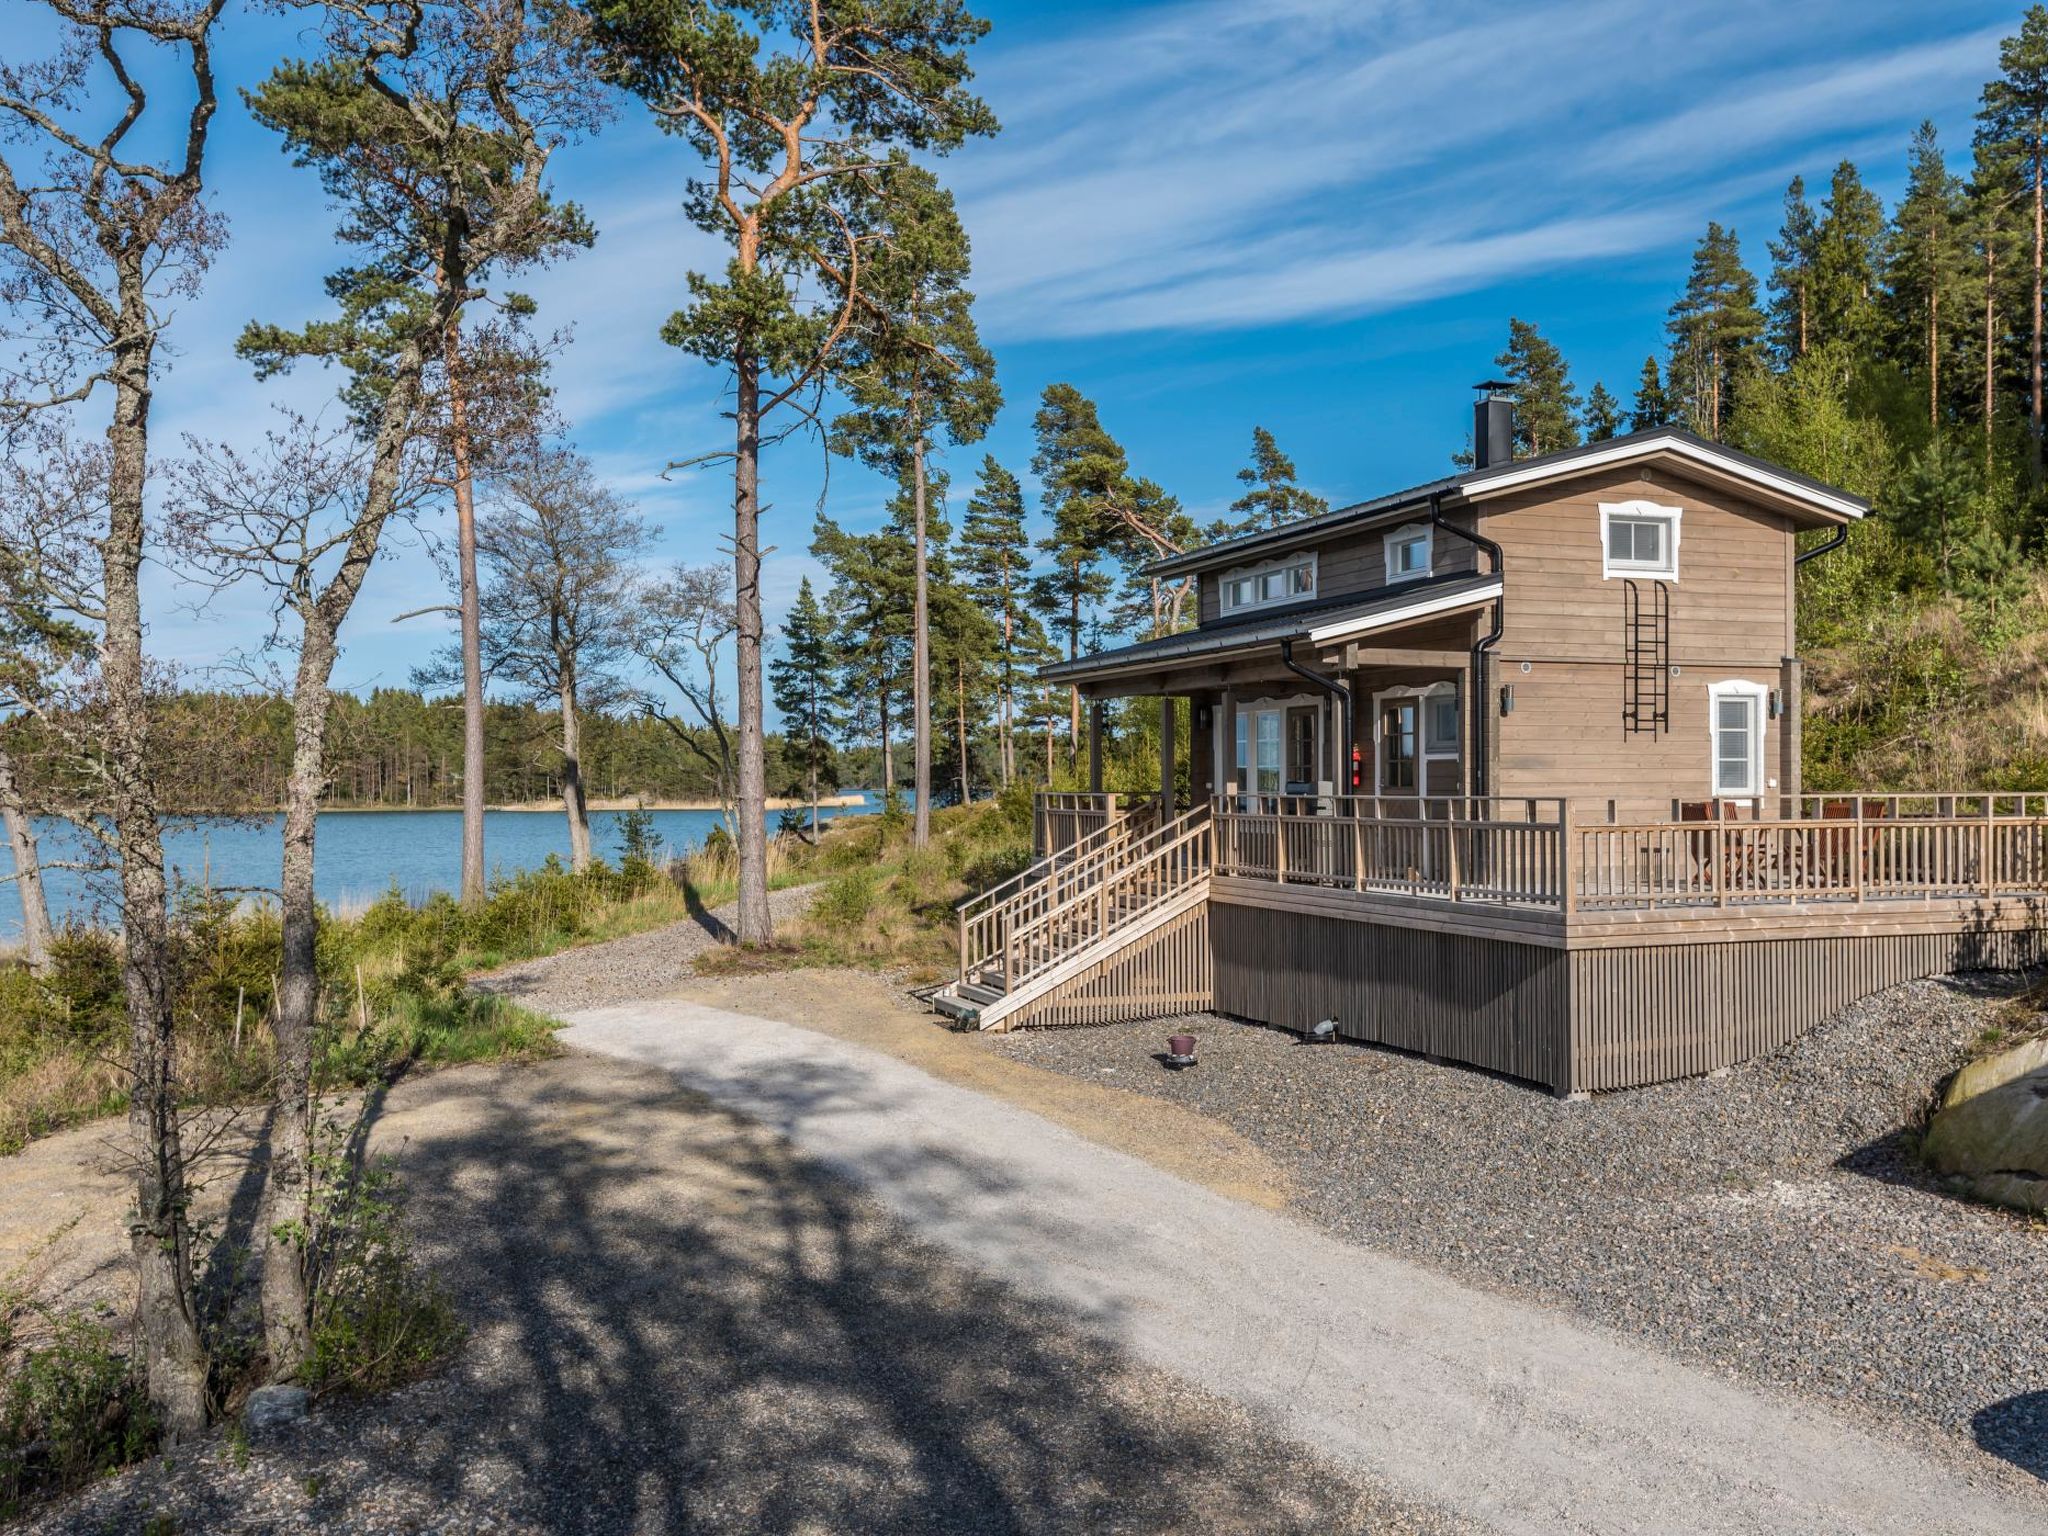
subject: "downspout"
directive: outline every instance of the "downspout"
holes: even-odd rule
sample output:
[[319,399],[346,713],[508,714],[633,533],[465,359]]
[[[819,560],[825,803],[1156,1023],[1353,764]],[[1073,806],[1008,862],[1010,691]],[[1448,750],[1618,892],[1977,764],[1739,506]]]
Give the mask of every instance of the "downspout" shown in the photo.
[[1494,575],[1503,577],[1503,594],[1493,603],[1490,631],[1473,644],[1470,651],[1471,785],[1473,798],[1484,798],[1489,791],[1487,751],[1490,689],[1486,680],[1486,657],[1498,644],[1504,631],[1504,558],[1499,544],[1479,534],[1456,527],[1444,518],[1441,508],[1442,492],[1434,492],[1429,498],[1429,520],[1432,526],[1468,542],[1491,558]]
[[1843,522],[1829,538],[1805,551],[1795,555],[1795,566],[1802,565],[1843,545],[1846,541],[1849,531],[1849,524]]
[[1294,639],[1289,638],[1281,641],[1281,659],[1287,670],[1301,677],[1338,701],[1341,722],[1342,742],[1339,782],[1344,786],[1338,793],[1349,796],[1358,793],[1353,769],[1355,741],[1355,729],[1353,696],[1348,686],[1299,664],[1293,658]]

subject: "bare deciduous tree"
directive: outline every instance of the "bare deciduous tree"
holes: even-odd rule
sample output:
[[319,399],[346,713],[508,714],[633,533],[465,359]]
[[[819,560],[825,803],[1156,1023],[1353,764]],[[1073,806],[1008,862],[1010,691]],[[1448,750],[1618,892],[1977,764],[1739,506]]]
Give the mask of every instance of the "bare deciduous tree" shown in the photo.
[[[207,1360],[194,1304],[187,1182],[176,1078],[169,917],[159,801],[150,748],[151,716],[141,587],[151,406],[159,375],[158,347],[174,297],[192,294],[223,233],[201,200],[204,158],[217,103],[211,43],[224,0],[43,0],[62,32],[56,53],[38,61],[0,63],[0,121],[20,148],[0,155],[0,296],[13,355],[0,396],[16,412],[111,394],[96,611],[73,610],[96,634],[94,670],[104,709],[95,798],[112,828],[120,863],[124,990],[131,1049],[130,1121],[139,1169],[132,1245],[139,1272],[138,1327],[149,1393],[172,1441],[198,1434],[207,1423]],[[173,129],[151,112],[152,94],[183,99]]]
[[263,1315],[270,1370],[278,1379],[298,1375],[309,1357],[311,1312],[310,1254],[315,1251],[309,1163],[313,1125],[312,1062],[319,1001],[314,873],[319,802],[327,784],[326,750],[332,673],[340,652],[340,633],[377,555],[389,521],[418,504],[423,487],[406,473],[405,433],[393,433],[396,451],[383,441],[289,415],[252,454],[193,442],[193,457],[175,473],[170,540],[190,568],[221,588],[251,581],[268,590],[272,625],[266,647],[283,653],[291,667],[292,758],[285,786],[280,894],[282,937],[275,1026],[279,1064],[264,1203]]
[[[481,635],[484,670],[494,680],[508,682],[532,701],[552,703],[558,711],[563,800],[574,870],[586,869],[592,857],[581,743],[582,711],[614,703],[627,691],[617,664],[630,653],[635,620],[636,572],[632,560],[645,543],[647,530],[626,501],[600,484],[586,458],[560,450],[541,453],[493,478],[486,490],[491,505],[478,523],[478,547],[484,570]],[[427,675],[437,678],[460,674],[460,650],[438,661]]]
[[740,753],[723,702],[719,676],[725,648],[739,627],[729,571],[721,566],[675,566],[665,578],[642,587],[637,606],[632,646],[634,653],[675,690],[695,717],[696,727],[664,710],[649,696],[642,703],[712,775],[729,833],[742,842],[740,819],[749,809],[741,793]]

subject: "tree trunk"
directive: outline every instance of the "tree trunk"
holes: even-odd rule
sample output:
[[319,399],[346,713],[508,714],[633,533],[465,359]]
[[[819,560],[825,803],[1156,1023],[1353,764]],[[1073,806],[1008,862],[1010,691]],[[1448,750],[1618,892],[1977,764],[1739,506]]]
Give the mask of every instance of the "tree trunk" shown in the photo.
[[[1080,627],[1080,603],[1081,561],[1077,558],[1074,562],[1074,579],[1070,592],[1069,661],[1077,659]],[[1070,717],[1069,758],[1070,766],[1077,760],[1081,709],[1078,685],[1070,685]]]
[[773,929],[767,886],[765,759],[763,673],[763,624],[760,585],[759,501],[760,399],[759,361],[750,343],[743,342],[736,365],[735,535],[734,539],[738,738],[735,839],[738,853],[738,943],[749,948],[772,943]]
[[958,684],[958,726],[959,778],[962,806],[971,804],[971,792],[965,680],[964,671],[964,657],[956,657],[956,664]]
[[888,689],[885,684],[879,691],[879,734],[883,793],[885,805],[895,786],[895,777],[893,763],[893,749],[890,730],[889,697]]
[[930,841],[932,770],[930,648],[928,591],[927,496],[924,443],[921,434],[912,444],[914,523],[913,699],[913,745],[914,807],[912,846],[925,848]]
[[[138,1275],[137,1326],[150,1398],[170,1442],[190,1441],[206,1428],[208,1363],[194,1304],[188,1182],[181,1130],[170,929],[161,824],[151,765],[149,684],[145,671],[139,573],[143,559],[152,348],[131,334],[114,349],[115,409],[109,430],[108,531],[101,548],[105,619],[99,648],[105,697],[107,749],[102,768],[121,873],[123,984],[131,1047],[131,1094],[128,1114],[138,1191],[130,1231]],[[139,262],[123,262],[121,281],[123,317],[141,317],[149,312]]]
[[458,529],[459,597],[464,703],[464,760],[461,897],[464,904],[479,904],[485,897],[485,850],[484,827],[486,780],[483,684],[481,661],[480,610],[472,466],[465,391],[461,370],[459,319],[451,317],[444,333],[444,361],[448,378],[451,444]]
[[563,750],[562,796],[569,837],[572,870],[580,873],[589,867],[592,856],[590,827],[582,770],[577,684],[574,664],[572,660],[561,668],[559,695]]
[[2030,434],[2029,485],[2034,491],[2040,488],[2043,470],[2043,265],[2044,215],[2042,154],[2038,144],[2032,159],[2033,227],[2030,332]]
[[48,967],[52,935],[35,834],[15,780],[11,758],[4,748],[0,748],[0,821],[4,821],[12,855],[15,874],[14,883],[23,913],[23,954],[29,969],[40,972]]
[[999,754],[1003,788],[1008,789],[1016,774],[1014,735],[1014,686],[1012,660],[1014,641],[1014,620],[1008,563],[1006,557],[1002,573],[1003,621],[1003,654],[999,730]]
[[1984,323],[1983,427],[1985,463],[1987,477],[1991,469],[1994,434],[1995,397],[1995,251],[1992,234],[1986,232],[1986,273]]

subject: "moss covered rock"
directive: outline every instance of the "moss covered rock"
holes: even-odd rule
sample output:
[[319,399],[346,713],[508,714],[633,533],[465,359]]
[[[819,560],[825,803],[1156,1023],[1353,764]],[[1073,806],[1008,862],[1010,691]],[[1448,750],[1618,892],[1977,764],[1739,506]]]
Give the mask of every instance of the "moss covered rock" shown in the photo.
[[2022,1042],[2006,1050],[1973,1061],[1958,1072],[1943,1098],[1943,1108],[1948,1108],[2029,1074],[2048,1067],[2048,1034]]
[[2048,1211],[2048,1065],[1943,1108],[1933,1119],[1923,1145],[1924,1154],[1934,1169],[1965,1181],[1969,1192],[1983,1199],[2029,1211]]

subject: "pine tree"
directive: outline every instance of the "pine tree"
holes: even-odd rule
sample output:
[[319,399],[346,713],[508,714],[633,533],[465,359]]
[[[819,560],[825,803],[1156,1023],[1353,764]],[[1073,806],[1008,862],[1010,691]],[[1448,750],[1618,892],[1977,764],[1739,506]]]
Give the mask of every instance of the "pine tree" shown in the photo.
[[896,785],[893,747],[909,673],[913,577],[911,550],[893,526],[867,534],[848,533],[829,517],[818,517],[811,552],[825,565],[833,580],[826,600],[837,663],[834,694],[839,703],[834,730],[843,738],[874,731],[885,794],[893,795]]
[[1947,171],[1932,122],[1921,123],[1911,149],[1908,188],[1897,209],[1888,255],[1887,286],[1896,349],[1902,357],[1917,358],[1925,379],[1929,426],[1939,428],[1945,360],[1955,349],[1953,337],[1970,273],[1967,216],[1962,183]]
[[1769,311],[1769,338],[1772,351],[1781,365],[1787,365],[1804,355],[1811,345],[1811,318],[1813,274],[1818,238],[1818,222],[1806,195],[1803,178],[1795,176],[1787,188],[1784,201],[1784,217],[1779,237],[1767,247],[1773,263],[1768,285],[1773,296]]
[[1609,440],[1620,434],[1623,428],[1623,415],[1620,403],[1606,388],[1604,383],[1596,381],[1587,395],[1583,414],[1586,442],[1601,442]]
[[1982,466],[1988,476],[1992,466],[1998,410],[1998,382],[2010,338],[2007,320],[2023,280],[2018,276],[2025,264],[2026,238],[2020,226],[2020,211],[2028,199],[2023,163],[1996,145],[1979,140],[1974,149],[1972,173],[1967,190],[1968,237],[1972,270],[1971,299],[1975,313],[1971,328],[1971,346],[1980,383],[1978,407],[1981,418]]
[[1872,352],[1881,322],[1877,298],[1885,244],[1885,220],[1881,201],[1865,186],[1855,165],[1844,159],[1835,170],[1817,231],[1812,278],[1812,342],[1843,340],[1860,353]]
[[1574,446],[1580,441],[1578,415],[1581,401],[1571,384],[1568,367],[1559,349],[1540,334],[1536,326],[1511,317],[1509,344],[1494,362],[1516,386],[1515,456],[1530,457]]
[[1018,774],[1015,748],[1017,681],[1029,658],[1044,653],[1045,636],[1028,604],[1031,559],[1022,491],[1017,478],[992,457],[986,455],[957,540],[958,562],[970,594],[997,624],[998,751],[1002,781],[1007,786]]
[[1719,440],[1729,399],[1741,378],[1754,366],[1757,343],[1763,329],[1755,278],[1742,263],[1737,232],[1712,221],[1695,249],[1686,289],[1670,310],[1666,328],[1673,342],[1667,385],[1674,411],[1694,432]]
[[873,256],[865,286],[871,306],[846,345],[840,383],[852,407],[835,421],[830,438],[834,449],[896,476],[909,493],[914,574],[912,631],[914,846],[924,847],[930,839],[933,671],[931,646],[928,517],[930,458],[946,444],[978,441],[1002,404],[991,355],[979,339],[968,290],[969,245],[949,195],[925,169],[904,164],[891,166],[884,197],[888,239]]
[[784,623],[782,654],[770,661],[768,669],[774,704],[782,719],[784,743],[804,769],[804,786],[810,806],[810,835],[815,842],[820,830],[819,798],[821,785],[836,785],[830,704],[837,661],[830,622],[807,576],[801,580],[798,595]]
[[2048,175],[2048,7],[2036,2],[2025,11],[2019,33],[2000,44],[2001,77],[1985,85],[1978,121],[1978,142],[2019,165],[2030,204],[2028,336],[2029,426],[2029,485],[2038,490],[2043,478],[2043,304],[2044,220],[2044,175]]
[[1629,423],[1631,430],[1639,432],[1670,424],[1672,418],[1670,402],[1662,380],[1656,357],[1652,355],[1645,358],[1631,409]]
[[1237,472],[1237,479],[1248,489],[1230,505],[1235,520],[1220,527],[1218,532],[1244,533],[1276,527],[1287,522],[1328,512],[1328,501],[1298,486],[1296,468],[1292,460],[1279,450],[1273,434],[1261,425],[1253,428],[1252,463]]

